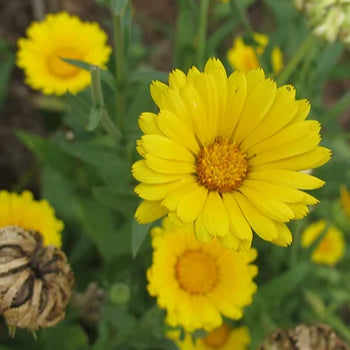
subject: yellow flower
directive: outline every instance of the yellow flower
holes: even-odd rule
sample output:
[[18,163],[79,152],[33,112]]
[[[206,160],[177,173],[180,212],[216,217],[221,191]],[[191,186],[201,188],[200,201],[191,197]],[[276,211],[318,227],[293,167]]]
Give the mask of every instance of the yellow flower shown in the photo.
[[350,194],[345,185],[342,185],[340,188],[340,198],[342,207],[346,215],[350,218]]
[[32,193],[28,191],[25,191],[21,194],[12,193],[2,190],[4,191],[0,191],[0,228],[8,226],[18,226],[26,230],[33,230],[38,232],[43,236],[44,242],[47,245],[52,244],[58,247],[61,246],[61,232],[64,226],[62,221],[58,220],[55,216],[53,209],[46,200],[37,201],[33,199]]
[[190,226],[178,228],[168,219],[164,219],[163,228],[157,227],[152,230],[153,262],[147,273],[149,294],[157,297],[158,306],[167,310],[167,323],[173,327],[182,326],[188,333],[201,328],[209,331],[221,325],[223,321],[222,316],[237,319],[242,318],[242,308],[252,303],[252,294],[256,291],[256,286],[252,279],[257,273],[257,266],[249,264],[256,258],[257,252],[252,249],[246,252],[237,252],[223,248],[216,240],[206,244],[197,241]]
[[174,341],[180,350],[248,350],[250,343],[250,337],[249,332],[247,327],[241,327],[232,329],[226,324],[222,324],[221,326],[215,329],[208,334],[202,338],[198,338],[193,341],[190,334],[186,334],[183,340],[180,339],[180,331],[172,331],[168,332],[167,336]]
[[[259,67],[259,61],[257,55],[261,56],[264,52],[269,40],[268,36],[263,34],[255,33],[253,38],[257,45],[256,52],[251,45],[246,45],[241,37],[236,38],[232,47],[227,53],[227,57],[230,64],[233,68],[239,70],[243,72],[249,72],[249,70]],[[274,47],[271,53],[271,60],[273,71],[276,74],[280,72],[283,66],[283,56],[281,51],[279,47]]]
[[303,218],[308,212],[308,206],[318,202],[315,198],[300,190],[319,188],[325,183],[312,175],[302,174],[300,170],[319,167],[330,159],[330,150],[318,146],[320,139],[320,124],[315,120],[305,121],[311,108],[307,100],[295,100],[295,89],[289,85],[277,88],[275,82],[265,77],[261,68],[246,73],[236,71],[227,78],[224,67],[218,59],[209,59],[202,74],[194,67],[186,74],[179,70],[173,71],[169,77],[169,86],[158,81],[152,83],[151,88],[152,97],[160,109],[159,114],[144,112],[139,119],[139,126],[145,135],[137,142],[137,150],[144,159],[136,162],[132,169],[134,177],[141,182],[134,191],[144,200],[138,208],[135,215],[139,223],[152,222],[167,214],[176,222],[193,225],[195,234],[200,241],[209,242],[216,236],[226,247],[237,249],[249,249],[252,239],[252,229],[263,239],[284,246],[291,244],[292,236],[285,223],[291,220]]
[[90,83],[90,76],[89,72],[64,62],[61,58],[65,58],[74,59],[97,65],[102,66],[107,62],[112,49],[106,45],[107,36],[96,23],[82,22],[77,16],[72,16],[65,12],[55,14],[48,14],[43,22],[33,22],[27,29],[26,33],[28,38],[22,38],[18,40],[17,65],[24,70],[26,83],[34,89],[41,90],[45,94],[50,94],[61,95],[67,92],[74,94],[86,88]]
[[[320,242],[317,246],[312,254],[312,259],[315,263],[333,266],[338,263],[343,256],[345,251],[345,243],[344,239],[343,234],[340,230],[335,227],[329,227],[327,231],[324,236]],[[302,247],[308,247],[323,233],[326,228],[327,224],[325,220],[321,220],[308,226],[302,233]]]

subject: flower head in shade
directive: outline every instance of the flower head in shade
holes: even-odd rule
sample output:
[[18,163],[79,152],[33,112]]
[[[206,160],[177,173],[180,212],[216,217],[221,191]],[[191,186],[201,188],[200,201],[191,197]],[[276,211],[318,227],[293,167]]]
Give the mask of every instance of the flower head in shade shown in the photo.
[[327,229],[326,233],[314,250],[311,257],[315,263],[333,266],[338,263],[343,256],[345,251],[345,242],[343,234],[340,230],[335,227],[331,227],[327,228],[327,224],[325,220],[321,220],[310,225],[303,231],[301,236],[302,240],[302,247],[307,248]]
[[180,339],[180,331],[171,331],[167,333],[168,337],[174,341],[180,350],[248,350],[250,343],[250,337],[249,332],[247,327],[240,327],[232,329],[225,323],[208,333],[207,335],[201,338],[196,338],[194,341],[189,333],[185,335],[184,339]]
[[[232,48],[228,51],[227,56],[228,61],[233,68],[240,71],[245,72],[249,72],[249,70],[259,67],[259,61],[258,56],[261,56],[264,52],[267,46],[270,38],[266,35],[258,33],[254,33],[253,38],[257,46],[255,50],[251,45],[246,45],[241,37],[237,37],[234,42]],[[273,47],[271,54],[271,61],[273,72],[277,74],[280,72],[283,66],[283,56],[281,51],[279,47]]]
[[262,69],[251,70],[248,74],[237,71],[227,77],[225,69],[218,59],[209,59],[203,73],[194,67],[186,74],[177,69],[169,75],[169,86],[158,81],[151,83],[151,94],[160,110],[158,114],[144,112],[139,119],[139,125],[144,134],[137,142],[137,149],[143,159],[134,164],[132,170],[134,177],[141,182],[134,191],[144,200],[138,208],[135,215],[139,223],[149,223],[167,214],[175,223],[192,225],[196,238],[203,242],[209,242],[215,237],[227,247],[234,249],[249,249],[252,239],[252,229],[265,240],[284,246],[291,244],[292,236],[285,223],[305,216],[308,212],[307,206],[318,203],[315,198],[303,191],[323,187],[324,181],[299,171],[318,167],[330,160],[330,150],[318,146],[320,141],[320,124],[313,120],[306,120],[311,108],[307,100],[295,100],[295,89],[290,84],[277,88],[275,81],[266,78]]
[[350,2],[347,0],[294,0],[296,7],[305,13],[309,24],[315,34],[330,42],[333,42],[339,38],[341,40],[346,44],[350,44]]
[[237,252],[223,248],[216,240],[206,244],[196,241],[191,226],[178,228],[168,219],[164,219],[162,228],[157,227],[152,230],[153,262],[147,273],[148,285],[148,290],[151,295],[157,297],[158,306],[167,310],[166,322],[171,326],[181,326],[188,332],[203,328],[209,332],[223,323],[222,315],[234,319],[238,319],[242,317],[243,308],[252,302],[252,296],[256,290],[256,286],[252,279],[257,273],[257,266],[250,264],[256,257],[256,250],[252,249],[246,252]]
[[345,185],[342,185],[340,188],[340,199],[343,210],[347,217],[350,218],[350,194]]
[[101,29],[97,23],[82,22],[78,17],[72,16],[65,12],[56,14],[50,14],[41,22],[33,22],[28,28],[26,32],[28,38],[22,38],[18,41],[17,64],[20,68],[24,69],[26,83],[34,89],[40,90],[45,94],[63,95],[67,92],[74,94],[86,88],[90,83],[90,76],[89,72],[65,62],[61,58],[73,59],[82,61],[95,65],[102,66],[106,64],[112,49],[106,45],[107,37],[106,33]]
[[0,191],[0,228],[8,226],[16,226],[26,230],[30,230],[38,232],[42,235],[45,246],[51,244],[60,247],[61,245],[61,232],[64,226],[62,221],[58,220],[55,216],[54,210],[46,200],[37,201],[33,199],[33,195],[29,191],[25,191],[21,194],[12,193],[5,191]]

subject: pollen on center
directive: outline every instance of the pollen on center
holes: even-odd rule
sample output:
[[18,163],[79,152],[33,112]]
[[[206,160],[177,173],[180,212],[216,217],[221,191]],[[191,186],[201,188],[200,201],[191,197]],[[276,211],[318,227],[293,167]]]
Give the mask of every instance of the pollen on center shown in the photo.
[[202,148],[197,158],[197,178],[199,183],[212,191],[217,191],[221,193],[232,192],[239,187],[247,176],[248,170],[248,164],[245,153],[241,153],[237,144],[227,139],[224,140],[220,138],[208,146]]

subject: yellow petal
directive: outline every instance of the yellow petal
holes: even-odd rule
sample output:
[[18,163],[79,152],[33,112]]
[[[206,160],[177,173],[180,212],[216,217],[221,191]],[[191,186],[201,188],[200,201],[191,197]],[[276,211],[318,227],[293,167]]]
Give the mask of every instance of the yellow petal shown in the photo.
[[204,211],[202,210],[195,221],[194,226],[194,230],[195,236],[199,242],[207,243],[211,242],[214,238],[214,236],[210,234],[206,227],[204,220]]
[[177,189],[188,183],[193,181],[189,175],[188,177],[181,180],[168,183],[158,184],[148,184],[142,183],[138,184],[135,188],[135,193],[143,199],[148,200],[155,201],[164,199],[168,195]]
[[154,171],[148,167],[145,160],[141,160],[134,163],[132,167],[132,173],[135,179],[142,182],[149,184],[154,184],[167,183],[184,178],[188,176],[188,174],[165,174]]
[[142,144],[143,148],[149,153],[153,155],[164,159],[181,161],[184,162],[195,163],[195,158],[191,152],[181,145],[173,141],[166,137],[158,135],[146,135],[142,136]]
[[192,182],[186,184],[180,188],[175,191],[171,193],[162,201],[162,205],[166,207],[171,211],[176,211],[179,203],[184,197],[198,187],[198,185],[195,179],[192,179]]
[[258,207],[260,211],[272,218],[273,220],[281,222],[287,222],[294,218],[294,214],[290,208],[284,203],[275,199],[275,198],[269,196],[257,191],[253,188],[249,187],[244,183],[238,190],[252,203]]
[[305,153],[279,160],[273,161],[259,165],[259,169],[275,169],[298,170],[304,170],[311,169],[319,167],[328,162],[331,156],[331,152],[329,149],[322,147],[317,147]]
[[193,130],[190,130],[187,125],[182,122],[182,120],[172,113],[164,110],[160,112],[158,119],[158,125],[162,132],[172,140],[177,143],[182,145],[195,154],[199,153],[200,149]]
[[301,172],[286,170],[280,170],[276,169],[268,170],[260,170],[258,166],[249,172],[249,179],[259,180],[282,186],[301,189],[308,190],[319,188],[323,186],[325,182],[315,177]]
[[135,215],[136,220],[141,224],[151,223],[152,222],[157,220],[168,213],[167,209],[160,204],[160,201],[143,201],[136,210]]
[[153,101],[155,102],[158,107],[160,107],[163,95],[169,88],[167,85],[159,81],[152,81],[152,83],[150,87],[150,90]]
[[261,68],[257,68],[249,71],[246,76],[247,78],[247,96],[249,96],[254,88],[265,79],[265,75],[263,70]]
[[290,203],[289,206],[293,212],[295,216],[295,219],[301,219],[305,217],[309,212],[309,210],[307,206],[303,204],[300,204]]
[[175,90],[179,90],[184,86],[186,85],[186,77],[185,73],[178,69],[174,69],[169,75],[169,87]]
[[223,196],[223,202],[226,208],[229,217],[230,225],[231,230],[236,237],[241,240],[252,240],[252,232],[251,228],[241,210],[234,198],[230,193],[225,193],[221,196]]
[[203,186],[198,185],[194,190],[190,192],[181,199],[177,207],[177,214],[184,223],[190,223],[194,221],[202,210],[208,194],[208,190]]
[[172,160],[163,159],[152,155],[151,154],[147,154],[146,156],[145,154],[146,162],[147,166],[154,171],[166,174],[187,174],[196,172],[196,168],[195,165],[187,162],[183,162]]
[[298,100],[298,110],[295,116],[292,121],[294,123],[300,122],[305,120],[309,114],[311,106],[308,100],[304,99],[302,100]]
[[206,227],[208,231],[211,235],[221,237],[225,236],[228,232],[229,228],[229,221],[227,213],[224,205],[220,196],[217,192],[211,191],[208,195],[207,200],[204,206],[204,218]]
[[140,116],[138,120],[138,124],[142,132],[145,134],[164,135],[162,131],[160,129],[158,125],[158,117],[155,113],[145,112],[140,115]]
[[223,137],[226,138],[231,137],[232,134],[241,116],[242,111],[246,101],[247,93],[247,79],[245,74],[241,72],[236,71],[230,75],[227,81],[227,106],[226,110],[223,115],[223,122],[225,126],[221,132]]
[[278,237],[277,239],[273,241],[273,243],[280,246],[285,247],[291,244],[293,239],[292,235],[289,229],[285,224],[281,223],[275,223],[276,226],[278,231]]
[[295,89],[291,85],[288,85],[277,88],[275,101],[268,112],[265,117],[254,131],[250,134],[247,137],[240,146],[240,149],[244,152],[252,146],[263,140],[268,138],[284,127],[293,119],[297,112],[298,108],[298,103],[295,99]]
[[250,201],[246,199],[244,195],[243,195],[236,190],[233,195],[245,216],[248,222],[255,232],[263,239],[268,241],[272,241],[278,238],[278,232],[274,221],[260,211],[253,205],[252,205]]
[[265,116],[269,110],[275,98],[276,92],[276,83],[269,79],[265,79],[257,85],[247,97],[246,103],[241,115],[241,117],[234,133],[233,139],[238,143],[241,143],[257,126]]
[[219,239],[222,245],[227,248],[233,250],[237,250],[240,248],[241,244],[241,242],[233,233],[229,232],[223,237],[219,237]]

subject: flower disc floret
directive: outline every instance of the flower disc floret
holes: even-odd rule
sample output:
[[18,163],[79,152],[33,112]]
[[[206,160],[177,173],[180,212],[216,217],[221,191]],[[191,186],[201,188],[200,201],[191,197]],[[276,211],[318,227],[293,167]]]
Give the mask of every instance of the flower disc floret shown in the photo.
[[151,84],[151,96],[159,108],[159,114],[144,112],[139,118],[139,125],[144,134],[137,142],[137,150],[143,159],[134,164],[132,170],[134,177],[141,182],[134,190],[144,200],[138,208],[135,215],[139,223],[149,223],[167,214],[178,225],[192,225],[197,240],[209,242],[216,237],[225,247],[238,250],[250,249],[253,230],[263,239],[282,246],[288,246],[293,240],[286,223],[292,220],[303,218],[308,212],[308,206],[319,202],[315,198],[303,191],[323,187],[324,181],[300,171],[321,166],[330,159],[330,150],[320,146],[320,123],[314,120],[306,120],[310,110],[309,101],[295,99],[295,89],[289,85],[277,87],[275,82],[266,78],[262,69],[255,69],[247,73],[236,71],[228,77],[222,63],[216,59],[209,59],[203,73],[194,67],[186,73],[175,69],[169,76],[169,85],[156,81]]
[[66,62],[62,59],[70,59],[83,61],[87,63],[104,67],[108,60],[112,49],[106,45],[107,39],[106,33],[101,29],[97,23],[83,22],[76,16],[69,15],[66,11],[55,14],[48,14],[42,22],[33,22],[26,30],[27,38],[22,38],[18,40],[17,65],[24,70],[26,83],[34,89],[40,90],[45,94],[61,95],[69,92],[73,94],[77,93],[87,87],[90,83],[90,76],[89,72]]
[[251,264],[256,258],[256,251],[252,249],[246,252],[238,252],[226,249],[216,240],[206,244],[196,241],[191,225],[181,228],[176,227],[167,217],[163,222],[163,228],[157,227],[152,230],[153,260],[152,265],[147,272],[148,288],[149,293],[157,298],[158,305],[167,311],[167,323],[172,326],[182,326],[186,331],[191,332],[197,329],[203,328],[208,331],[220,326],[224,316],[234,319],[242,318],[243,308],[252,302],[252,297],[256,290],[256,286],[253,279],[257,272],[257,267]]
[[25,191],[20,194],[13,193],[2,190],[0,193],[0,228],[8,226],[17,226],[25,230],[31,230],[40,233],[43,238],[44,244],[47,245],[51,244],[60,247],[61,245],[61,232],[64,226],[62,221],[58,220],[55,216],[54,210],[46,200],[35,201],[31,192]]

